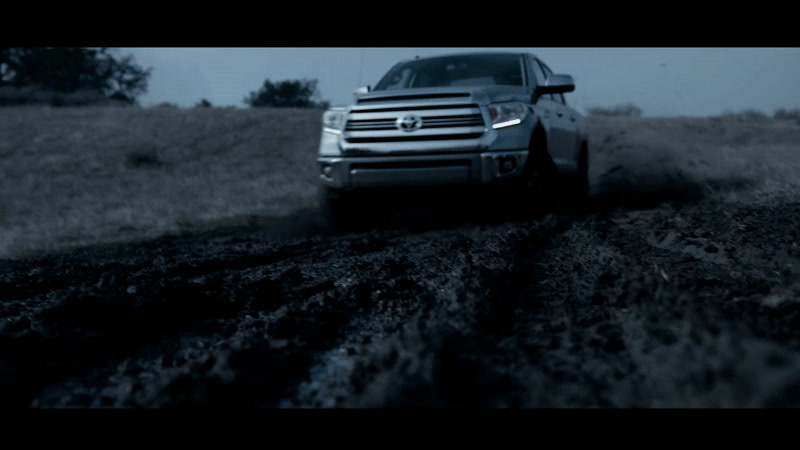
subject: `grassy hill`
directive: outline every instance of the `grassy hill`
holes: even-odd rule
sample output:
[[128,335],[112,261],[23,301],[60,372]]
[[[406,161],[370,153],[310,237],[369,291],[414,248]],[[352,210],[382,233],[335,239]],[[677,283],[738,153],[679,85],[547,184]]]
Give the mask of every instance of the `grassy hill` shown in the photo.
[[88,244],[136,239],[212,225],[221,220],[239,223],[254,215],[267,216],[280,215],[291,209],[313,206],[316,170],[314,159],[321,125],[321,112],[316,110],[269,109],[71,108],[20,107],[0,109],[0,193],[0,258],[39,250],[52,251]]

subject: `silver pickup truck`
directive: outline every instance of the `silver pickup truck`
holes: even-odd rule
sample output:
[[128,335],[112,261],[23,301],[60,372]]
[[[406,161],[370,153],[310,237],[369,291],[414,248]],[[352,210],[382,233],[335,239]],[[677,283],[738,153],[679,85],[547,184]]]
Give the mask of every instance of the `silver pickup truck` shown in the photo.
[[532,201],[538,196],[558,196],[564,204],[578,205],[583,203],[588,189],[588,141],[584,117],[567,105],[562,93],[574,91],[572,76],[554,74],[539,58],[529,53],[468,53],[414,59],[398,63],[387,72],[373,89],[363,87],[356,90],[353,104],[345,108],[332,108],[325,112],[318,157],[321,208],[334,222],[350,212],[360,194],[410,188],[503,186]]

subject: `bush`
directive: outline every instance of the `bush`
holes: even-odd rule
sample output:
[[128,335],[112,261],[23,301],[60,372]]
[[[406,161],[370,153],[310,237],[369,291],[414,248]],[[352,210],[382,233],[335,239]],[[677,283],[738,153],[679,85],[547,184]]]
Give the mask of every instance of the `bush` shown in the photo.
[[[132,55],[122,55],[112,49],[104,48],[64,47],[22,47],[20,48],[0,48],[0,88],[16,88],[24,91],[7,93],[6,104],[41,103],[47,98],[55,102],[50,104],[57,106],[96,104],[98,96],[134,105],[138,96],[146,92],[148,80],[152,69],[140,67],[136,64]],[[28,90],[40,91],[34,95]]]
[[329,102],[319,100],[319,92],[317,88],[317,80],[287,80],[279,81],[274,83],[267,79],[259,90],[251,92],[248,97],[244,98],[244,103],[252,107],[284,107],[307,108],[318,108],[323,109],[329,107]]
[[630,103],[613,106],[615,107],[595,107],[587,108],[588,115],[593,116],[605,116],[628,117],[641,117],[643,113],[642,109],[635,105]]
[[129,152],[126,156],[126,162],[129,167],[140,168],[151,168],[163,166],[165,164],[160,158],[157,152],[151,149],[152,150],[142,150]]
[[740,120],[762,120],[770,118],[765,113],[759,110],[753,109],[746,109],[739,112],[734,112],[730,110],[726,110],[723,114],[723,117],[734,118]]
[[789,110],[785,108],[779,108],[774,112],[773,117],[774,119],[783,120],[793,120],[800,123],[800,109],[793,109]]
[[209,108],[213,107],[212,103],[206,99],[204,98],[194,105],[195,108]]

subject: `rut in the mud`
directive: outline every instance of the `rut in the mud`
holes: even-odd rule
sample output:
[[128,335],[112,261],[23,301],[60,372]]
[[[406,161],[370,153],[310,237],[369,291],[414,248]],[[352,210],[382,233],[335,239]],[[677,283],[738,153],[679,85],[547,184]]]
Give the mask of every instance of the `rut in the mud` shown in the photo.
[[576,219],[550,215],[527,222],[470,226],[415,232],[385,230],[337,237],[299,238],[286,242],[264,240],[258,231],[235,233],[200,241],[187,237],[128,247],[121,259],[117,250],[79,252],[47,263],[19,262],[4,277],[3,317],[8,318],[0,332],[5,392],[10,404],[48,406],[160,406],[186,404],[225,404],[271,406],[796,406],[800,311],[795,300],[799,294],[797,232],[790,218],[800,214],[800,203],[736,207],[705,200],[697,204],[595,214]]

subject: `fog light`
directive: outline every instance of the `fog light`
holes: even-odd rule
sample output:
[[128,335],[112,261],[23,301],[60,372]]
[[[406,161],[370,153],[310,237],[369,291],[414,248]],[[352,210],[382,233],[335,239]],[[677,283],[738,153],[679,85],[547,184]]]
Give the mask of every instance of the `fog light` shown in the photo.
[[322,168],[322,173],[325,177],[330,178],[331,178],[332,170],[331,166],[327,166],[327,165]]
[[515,160],[512,158],[506,158],[502,160],[501,161],[501,173],[505,174],[513,171],[515,167]]

